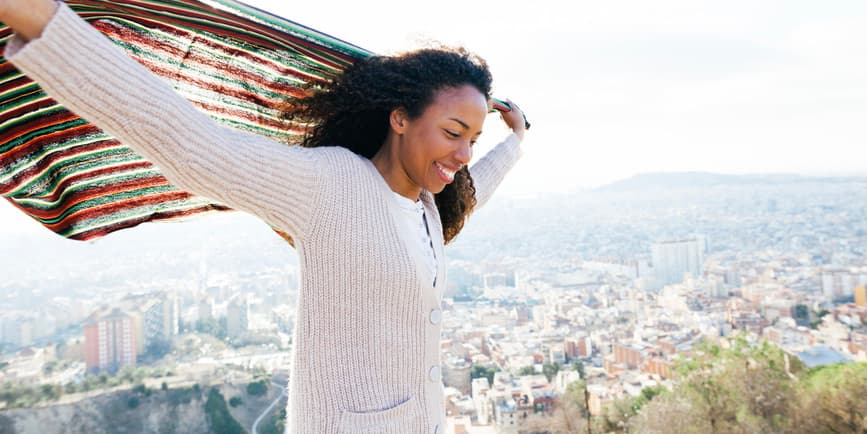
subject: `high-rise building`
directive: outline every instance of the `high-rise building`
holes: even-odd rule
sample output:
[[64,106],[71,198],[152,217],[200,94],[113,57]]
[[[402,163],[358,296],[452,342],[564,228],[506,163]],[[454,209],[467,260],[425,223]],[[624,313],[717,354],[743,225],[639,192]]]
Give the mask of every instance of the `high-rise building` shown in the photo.
[[227,325],[227,334],[229,338],[236,338],[247,332],[249,329],[249,306],[246,297],[242,296],[233,300],[228,304],[226,313]]
[[199,300],[198,305],[198,320],[205,321],[214,318],[214,302],[212,298],[206,296]]
[[179,327],[180,309],[178,297],[174,294],[168,294],[163,300],[163,331],[162,336],[164,340],[169,341],[179,333]]
[[179,318],[179,303],[177,295],[163,291],[158,291],[150,293],[130,295],[123,299],[118,307],[132,318],[136,347],[136,353],[139,357],[157,347],[164,348],[172,342],[173,337],[178,334]]
[[667,285],[684,282],[684,273],[689,273],[694,277],[699,277],[703,274],[704,260],[704,255],[706,251],[706,243],[705,238],[700,236],[689,239],[654,243],[651,247],[653,273],[659,285]]
[[515,287],[515,276],[514,272],[508,274],[502,273],[496,272],[498,273],[488,273],[483,276],[484,284],[485,289],[491,289],[501,287]]
[[94,314],[84,325],[85,346],[85,361],[88,372],[108,371],[113,372],[125,366],[136,366],[136,349],[134,323],[133,317],[119,309],[115,309],[107,314],[100,312]]
[[854,271],[849,269],[832,267],[828,267],[823,270],[821,275],[822,291],[825,296],[832,299],[843,297],[853,296],[857,286],[864,286],[867,282],[867,273]]
[[0,342],[8,343],[20,347],[24,347],[29,345],[33,342],[34,336],[34,319],[18,315],[19,316],[8,316],[3,318],[2,325],[2,329]]
[[471,380],[471,394],[476,412],[478,424],[481,425],[488,425],[492,410],[491,403],[489,399],[490,385],[488,379],[485,377],[476,378]]
[[162,300],[152,299],[142,306],[142,310],[144,319],[144,328],[145,348],[162,339],[163,329],[163,307]]
[[133,310],[128,312],[133,322],[133,328],[135,337],[136,351],[137,356],[145,353],[146,347],[144,313],[142,312]]
[[857,306],[867,306],[867,288],[863,285],[856,287],[854,294],[854,301]]

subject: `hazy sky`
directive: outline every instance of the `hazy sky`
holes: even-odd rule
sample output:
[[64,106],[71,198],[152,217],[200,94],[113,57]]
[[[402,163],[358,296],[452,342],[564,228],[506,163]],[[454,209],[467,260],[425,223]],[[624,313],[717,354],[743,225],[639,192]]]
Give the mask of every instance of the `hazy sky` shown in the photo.
[[[423,3],[402,1],[330,2],[326,9],[283,1],[251,0],[252,4],[382,54],[419,47],[419,41],[432,40],[464,45],[489,60],[494,73],[495,95],[513,98],[526,112],[534,126],[525,143],[525,156],[503,188],[515,192],[562,190],[601,184],[641,172],[661,171],[774,172],[867,174],[867,160],[859,150],[867,145],[867,3],[862,0],[825,2],[799,1],[502,1],[497,2],[444,0]],[[500,138],[490,117],[486,142]]]
[[[323,7],[311,2],[247,0],[254,5],[382,54],[417,48],[427,40],[463,45],[487,59],[495,75],[495,96],[512,98],[524,109],[533,125],[524,144],[525,156],[501,187],[504,194],[558,191],[594,186],[641,172],[670,171],[711,171],[728,173],[787,172],[810,174],[867,174],[867,161],[862,150],[867,142],[867,2],[856,0],[827,2],[805,1],[569,1],[474,1],[441,0],[424,3],[404,1],[327,2]],[[492,115],[476,153],[480,155],[506,133]],[[9,205],[0,204],[0,224],[11,225]]]

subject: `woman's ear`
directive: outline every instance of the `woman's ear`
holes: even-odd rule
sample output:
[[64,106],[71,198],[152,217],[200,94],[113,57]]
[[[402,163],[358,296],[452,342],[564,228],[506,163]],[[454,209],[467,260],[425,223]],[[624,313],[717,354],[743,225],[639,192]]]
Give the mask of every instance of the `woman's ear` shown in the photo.
[[409,122],[409,117],[406,111],[402,106],[391,111],[389,116],[390,126],[393,131],[398,134],[402,134],[405,130]]

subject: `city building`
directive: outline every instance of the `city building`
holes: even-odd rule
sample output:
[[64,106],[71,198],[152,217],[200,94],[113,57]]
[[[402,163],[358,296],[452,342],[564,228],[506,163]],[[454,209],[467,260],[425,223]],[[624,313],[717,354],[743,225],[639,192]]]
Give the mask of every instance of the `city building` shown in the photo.
[[867,306],[867,287],[864,285],[860,285],[855,289],[854,294],[854,301],[857,306]]
[[461,358],[455,357],[450,357],[443,362],[443,381],[445,386],[454,388],[462,393],[467,394],[471,391],[470,373],[471,369],[471,365]]
[[249,305],[246,297],[240,296],[231,301],[228,305],[226,313],[227,325],[227,337],[234,339],[239,338],[249,330]]
[[197,305],[198,313],[198,320],[203,321],[209,320],[214,318],[214,303],[213,298],[206,296],[199,300]]
[[661,286],[684,282],[684,273],[689,273],[694,277],[702,276],[706,244],[704,237],[696,237],[689,239],[654,243],[651,247],[652,265],[657,284]]
[[471,396],[476,410],[477,422],[480,425],[489,425],[493,409],[489,397],[490,385],[488,379],[485,377],[472,379],[471,386]]
[[30,345],[33,340],[34,324],[32,319],[21,316],[7,316],[2,318],[2,324],[0,324],[0,342],[10,344],[17,347],[24,347]]
[[92,373],[105,371],[114,372],[125,366],[136,366],[136,349],[134,325],[134,319],[128,314],[117,308],[108,313],[97,312],[84,324],[85,352],[85,362],[87,371]]

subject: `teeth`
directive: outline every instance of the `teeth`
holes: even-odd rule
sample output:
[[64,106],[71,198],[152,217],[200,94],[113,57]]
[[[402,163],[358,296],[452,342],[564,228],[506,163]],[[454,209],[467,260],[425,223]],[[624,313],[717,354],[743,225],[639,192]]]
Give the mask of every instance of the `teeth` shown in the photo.
[[455,171],[449,170],[447,169],[439,163],[437,161],[437,166],[450,180],[454,180]]

